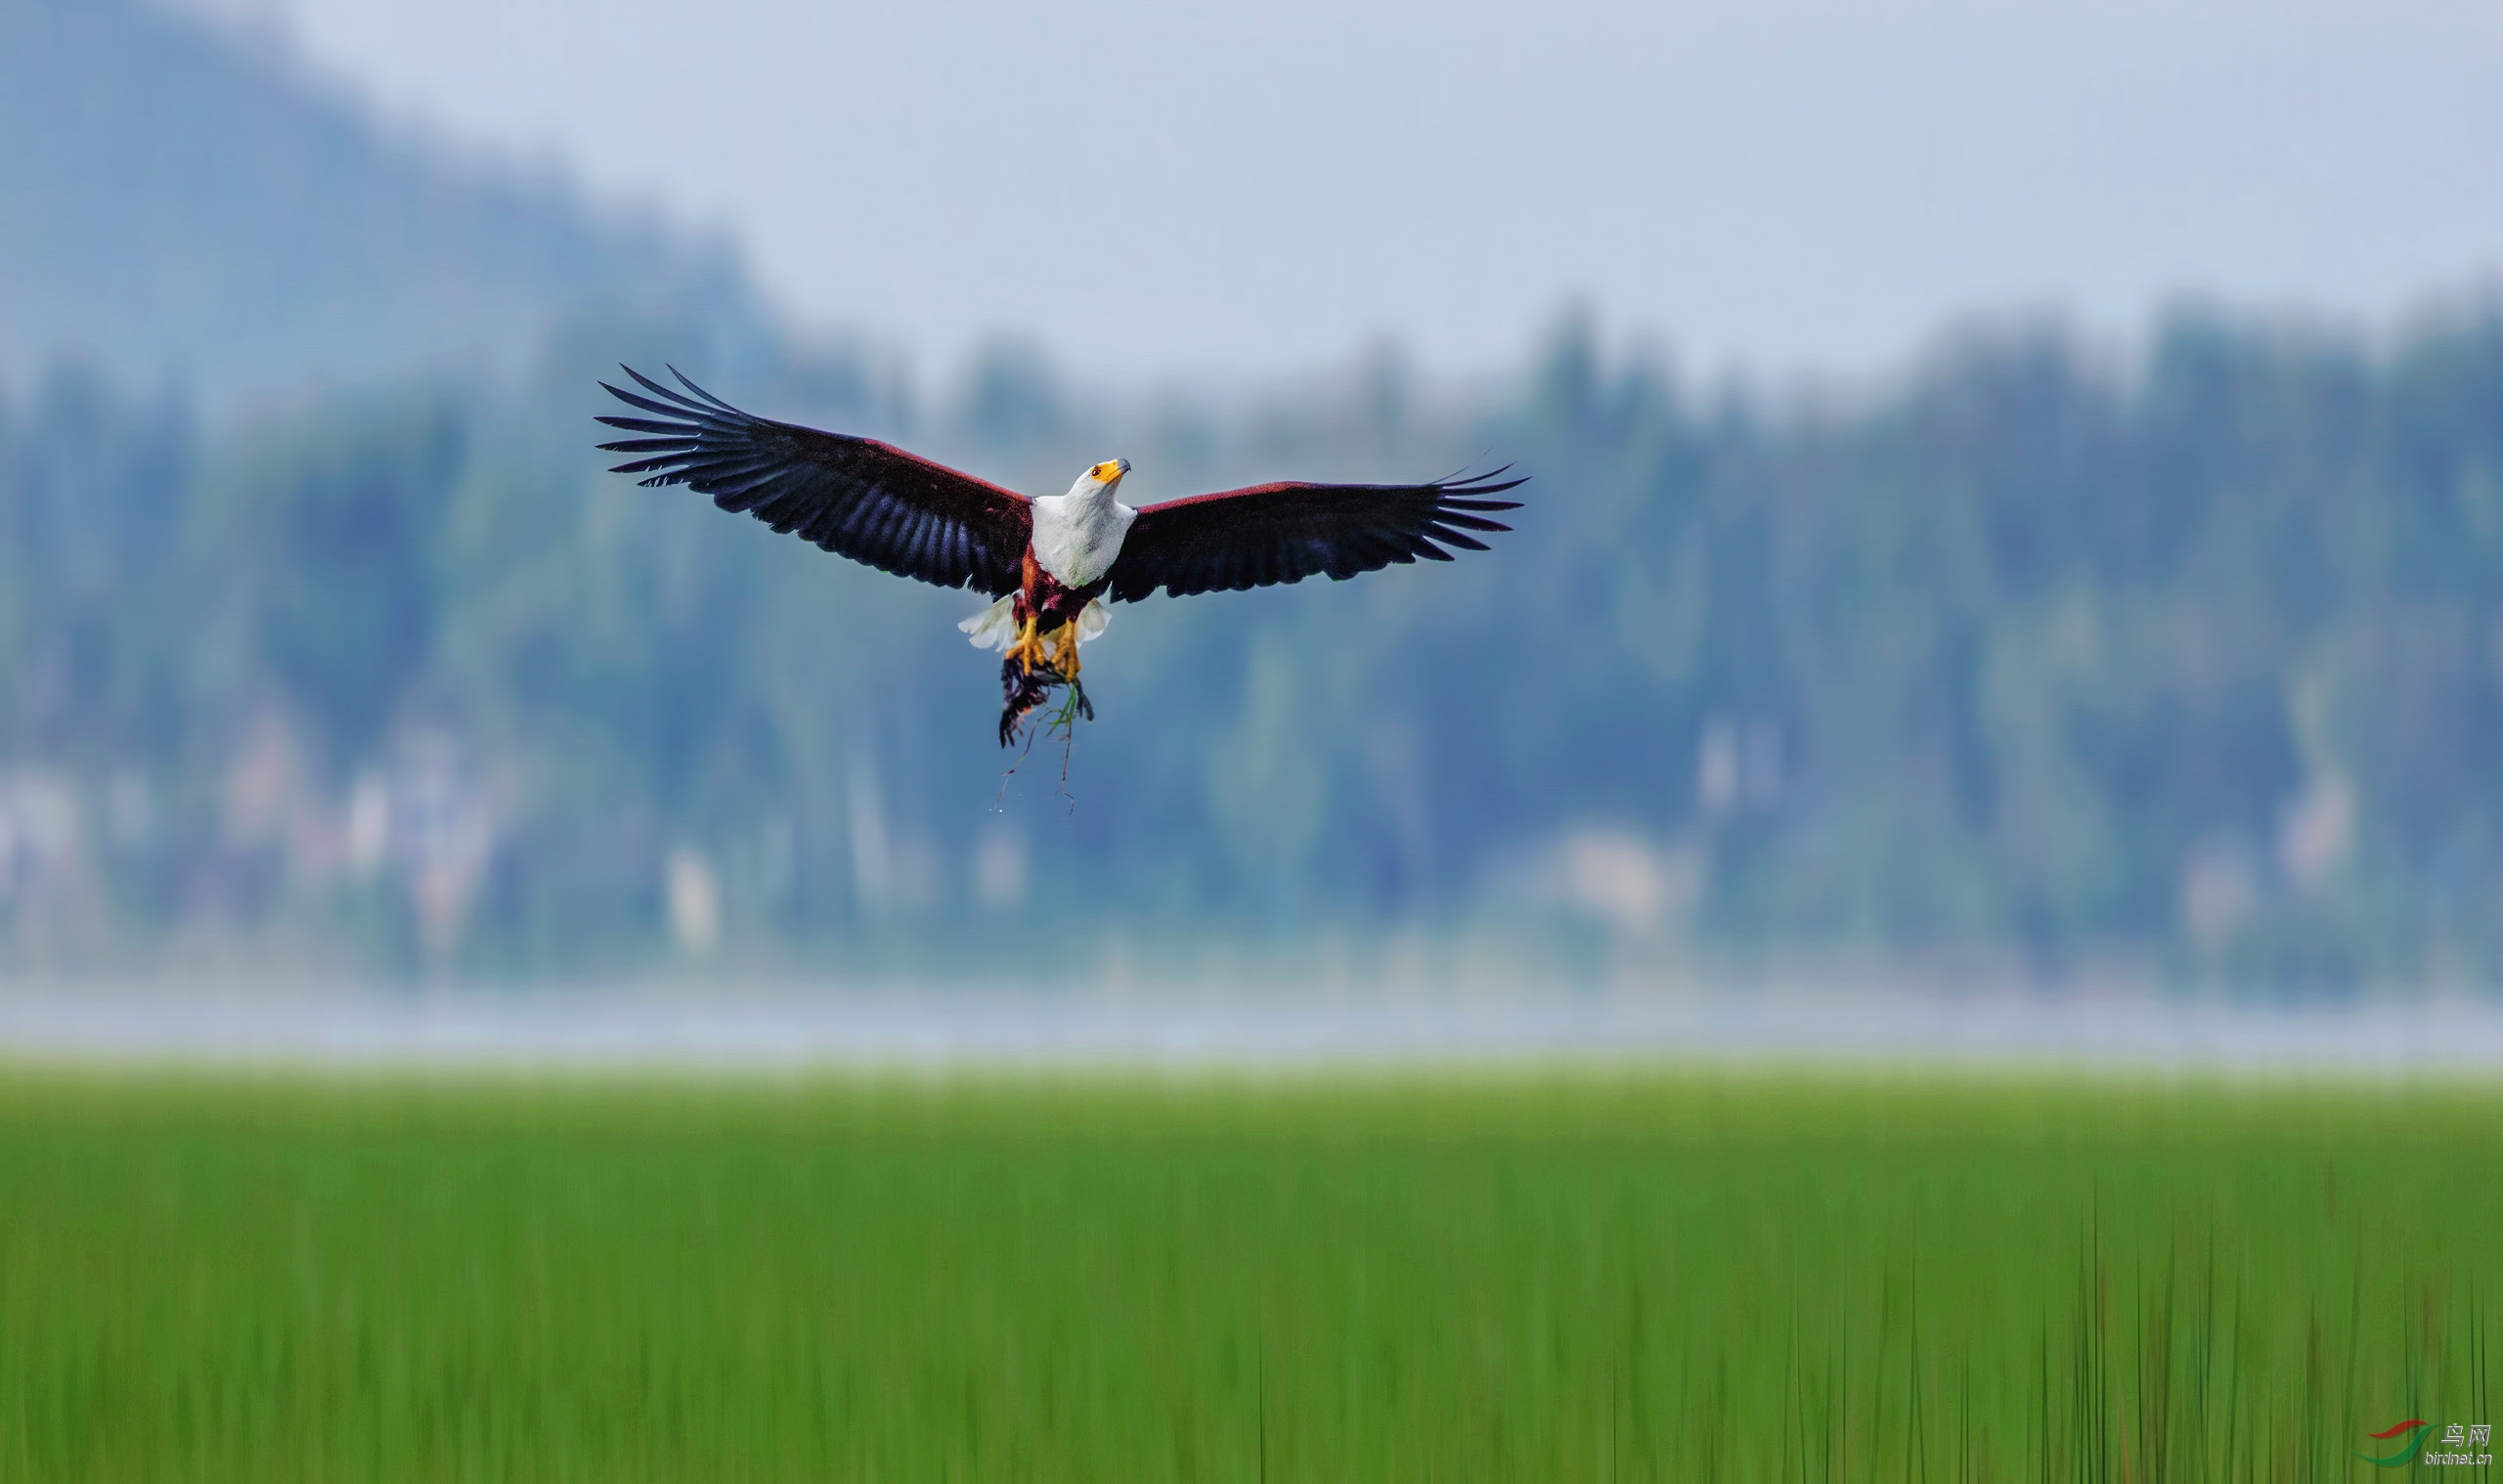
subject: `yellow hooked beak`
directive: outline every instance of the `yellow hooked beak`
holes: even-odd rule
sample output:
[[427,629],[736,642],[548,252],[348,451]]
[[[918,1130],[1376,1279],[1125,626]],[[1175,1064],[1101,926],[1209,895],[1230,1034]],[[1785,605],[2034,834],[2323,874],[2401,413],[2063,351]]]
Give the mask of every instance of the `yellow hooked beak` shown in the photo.
[[1108,486],[1116,485],[1130,469],[1131,465],[1125,458],[1095,464],[1089,471],[1090,477],[1100,484]]

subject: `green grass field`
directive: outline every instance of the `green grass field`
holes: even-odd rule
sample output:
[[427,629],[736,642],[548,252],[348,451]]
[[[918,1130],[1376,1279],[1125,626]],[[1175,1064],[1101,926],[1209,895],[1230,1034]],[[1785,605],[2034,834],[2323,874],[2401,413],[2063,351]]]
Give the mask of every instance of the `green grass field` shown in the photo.
[[2391,1476],[2353,1457],[2392,1421],[2498,1421],[2490,1350],[2503,1286],[2503,1093],[2492,1090],[1649,1073],[1203,1081],[856,1079],[738,1087],[679,1080],[336,1081],[20,1072],[0,1076],[0,1480],[2295,1480]]

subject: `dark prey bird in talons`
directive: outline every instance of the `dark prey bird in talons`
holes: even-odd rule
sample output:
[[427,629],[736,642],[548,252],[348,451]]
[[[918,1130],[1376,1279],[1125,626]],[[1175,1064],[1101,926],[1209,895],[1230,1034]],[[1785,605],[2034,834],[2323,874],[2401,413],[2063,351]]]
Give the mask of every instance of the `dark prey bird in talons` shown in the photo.
[[1315,574],[1342,580],[1395,563],[1452,559],[1447,547],[1488,550],[1475,534],[1510,530],[1487,516],[1520,503],[1493,498],[1527,481],[1493,472],[1412,485],[1273,483],[1129,507],[1115,497],[1132,465],[1120,458],[1090,466],[1064,495],[1029,498],[878,441],[758,417],[735,409],[670,368],[678,389],[625,368],[639,392],[600,383],[640,415],[602,415],[598,421],[637,436],[598,447],[631,457],[612,471],[641,476],[643,486],[687,484],[725,510],[742,511],[830,551],[898,575],[990,594],[996,601],[959,626],[975,644],[1003,654],[1003,747],[1062,685],[1071,689],[1065,716],[1094,717],[1079,682],[1079,646],[1103,632],[1108,603],[1295,583]]
[[1002,748],[1013,746],[1028,718],[1049,705],[1054,688],[1069,687],[1068,713],[1071,720],[1094,720],[1094,710],[1076,672],[1063,672],[1054,661],[1037,665],[1017,657],[1003,657],[1001,671],[1003,705],[998,733]]

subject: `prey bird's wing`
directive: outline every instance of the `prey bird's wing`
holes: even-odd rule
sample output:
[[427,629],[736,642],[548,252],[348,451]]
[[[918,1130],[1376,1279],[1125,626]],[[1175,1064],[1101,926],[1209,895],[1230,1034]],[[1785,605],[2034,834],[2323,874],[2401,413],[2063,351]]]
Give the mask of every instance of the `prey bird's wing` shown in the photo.
[[1032,530],[1032,506],[1025,497],[883,443],[753,416],[720,401],[672,369],[684,393],[624,368],[648,396],[601,383],[613,396],[651,416],[599,415],[598,422],[643,436],[598,445],[603,451],[634,456],[611,472],[644,475],[643,486],[687,484],[725,510],[747,512],[781,532],[882,570],[944,587],[977,589],[996,596],[1017,589]]
[[1173,596],[1292,583],[1322,573],[1339,581],[1394,563],[1452,559],[1445,546],[1484,551],[1485,545],[1468,533],[1509,531],[1484,513],[1519,507],[1517,502],[1488,499],[1526,482],[1525,478],[1503,480],[1501,468],[1489,474],[1418,485],[1349,485],[1279,482],[1142,506],[1110,573],[1110,597],[1134,602],[1161,589]]

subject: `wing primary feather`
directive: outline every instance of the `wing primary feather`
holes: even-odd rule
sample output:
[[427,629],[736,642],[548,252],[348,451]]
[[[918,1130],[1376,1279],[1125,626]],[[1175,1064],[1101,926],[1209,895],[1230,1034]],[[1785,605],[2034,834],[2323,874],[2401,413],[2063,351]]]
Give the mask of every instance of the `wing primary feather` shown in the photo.
[[682,435],[691,435],[695,430],[681,420],[665,421],[601,415],[595,415],[594,420],[611,427],[631,432]]
[[653,400],[638,394],[629,392],[605,382],[599,382],[601,386],[621,401],[642,410],[683,421],[688,415],[685,409]]
[[683,415],[690,414],[709,418],[714,415],[712,410],[632,368],[626,367],[627,373],[637,383]]
[[677,380],[698,399],[725,413],[734,415],[741,415],[736,409],[695,383],[675,366],[665,363],[666,368]]
[[709,412],[702,404],[692,401],[683,394],[636,370],[630,366],[622,366],[628,375],[654,394],[691,409]]
[[[1430,486],[1440,489],[1456,489],[1486,484],[1499,479],[1515,465],[1510,461],[1480,474],[1468,473],[1466,465],[1451,475],[1432,481]],[[1509,482],[1506,488],[1527,482],[1527,476]]]

